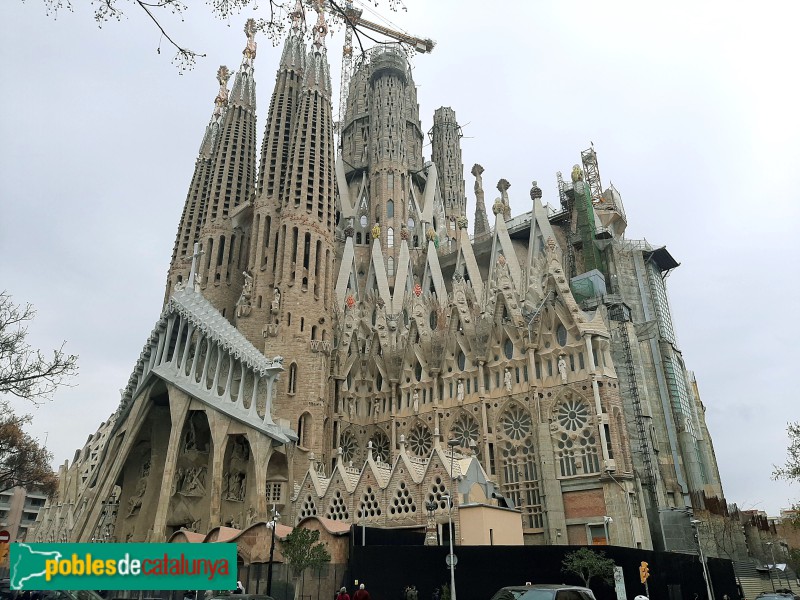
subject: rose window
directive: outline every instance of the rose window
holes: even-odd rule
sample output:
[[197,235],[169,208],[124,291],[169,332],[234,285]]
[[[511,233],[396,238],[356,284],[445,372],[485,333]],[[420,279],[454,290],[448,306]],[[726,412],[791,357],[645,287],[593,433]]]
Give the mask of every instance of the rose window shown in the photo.
[[520,440],[529,435],[532,427],[532,420],[530,414],[521,406],[515,404],[508,408],[502,416],[500,424],[505,435],[514,440]]
[[577,431],[585,426],[588,421],[589,415],[588,408],[585,403],[578,399],[570,399],[562,402],[558,410],[558,421],[560,426],[568,431]]
[[427,457],[430,453],[432,445],[432,436],[429,429],[423,425],[419,424],[410,432],[408,439],[408,444],[413,454],[419,457]]
[[386,434],[382,431],[377,431],[373,437],[372,440],[373,457],[377,460],[383,462],[388,462],[390,442]]
[[359,446],[357,441],[353,434],[349,431],[345,431],[340,438],[340,446],[342,449],[342,457],[346,464],[356,459],[358,452]]
[[462,414],[453,424],[451,431],[453,439],[455,439],[462,448],[471,448],[470,441],[477,443],[479,436],[478,424],[473,418],[466,414]]

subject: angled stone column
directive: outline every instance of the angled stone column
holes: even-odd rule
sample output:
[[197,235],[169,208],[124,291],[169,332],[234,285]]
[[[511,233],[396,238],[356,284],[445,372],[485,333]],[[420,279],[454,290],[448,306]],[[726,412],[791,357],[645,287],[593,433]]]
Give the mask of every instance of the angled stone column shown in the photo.
[[175,472],[178,453],[180,447],[181,435],[191,399],[188,395],[171,384],[167,384],[170,408],[170,414],[171,422],[170,435],[165,458],[161,487],[152,530],[149,542],[165,542],[165,526]]
[[213,451],[210,468],[211,476],[209,514],[209,529],[221,525],[221,500],[225,449],[227,448],[228,431],[231,419],[215,411],[211,410],[207,412],[212,439]]
[[272,440],[266,436],[256,433],[252,436],[249,436],[255,469],[256,499],[256,518],[267,520],[266,485],[268,464],[273,453]]

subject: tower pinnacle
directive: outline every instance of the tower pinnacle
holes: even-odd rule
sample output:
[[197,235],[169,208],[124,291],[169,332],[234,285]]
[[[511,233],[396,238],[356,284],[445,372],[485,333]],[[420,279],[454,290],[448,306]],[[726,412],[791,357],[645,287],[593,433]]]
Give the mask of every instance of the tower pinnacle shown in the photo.
[[295,6],[289,15],[292,23],[290,32],[295,34],[304,32],[306,24],[305,21],[305,12],[301,0],[296,0]]
[[243,53],[244,57],[242,65],[244,67],[248,67],[252,68],[254,59],[256,58],[257,44],[255,41],[255,35],[257,31],[257,28],[255,20],[251,18],[246,21],[244,31],[247,37],[247,43]]
[[314,40],[313,44],[317,53],[321,53],[324,48],[325,48],[324,39],[329,30],[325,18],[324,6],[321,1],[317,5],[318,18],[314,28]]
[[215,99],[215,103],[214,116],[217,117],[221,116],[224,108],[228,102],[228,94],[227,83],[230,77],[230,72],[226,66],[224,65],[219,67],[217,74],[217,79],[220,85],[220,88],[217,96]]

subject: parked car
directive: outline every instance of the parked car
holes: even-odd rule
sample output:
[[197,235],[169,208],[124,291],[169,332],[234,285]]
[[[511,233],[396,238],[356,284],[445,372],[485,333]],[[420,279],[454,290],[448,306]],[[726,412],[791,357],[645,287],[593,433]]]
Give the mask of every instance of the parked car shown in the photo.
[[756,596],[756,600],[800,600],[800,596],[796,595],[789,591],[778,591],[772,592],[762,593]]
[[585,587],[553,584],[538,584],[534,585],[508,586],[500,589],[492,596],[492,600],[595,600],[595,596],[591,590]]

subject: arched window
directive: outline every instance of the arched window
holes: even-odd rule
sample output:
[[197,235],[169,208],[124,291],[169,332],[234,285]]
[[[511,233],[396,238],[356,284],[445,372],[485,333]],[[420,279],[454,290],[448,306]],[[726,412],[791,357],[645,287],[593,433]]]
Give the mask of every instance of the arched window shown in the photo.
[[305,448],[309,448],[312,442],[311,437],[311,427],[312,417],[307,411],[299,417],[297,427],[298,445]]
[[387,218],[393,218],[394,214],[394,203],[391,199],[387,201],[387,209],[386,213]]
[[394,276],[395,272],[395,267],[394,260],[391,256],[387,260],[387,275],[390,277]]
[[297,373],[297,363],[292,363],[289,370],[288,387],[288,394],[295,394],[296,389]]
[[559,464],[561,477],[568,477],[600,472],[598,444],[591,421],[592,414],[588,404],[580,398],[573,395],[564,397],[554,410],[556,428],[553,431],[557,459]]
[[391,227],[387,229],[387,247],[389,248],[393,248],[394,246],[394,234],[393,227],[392,229]]

